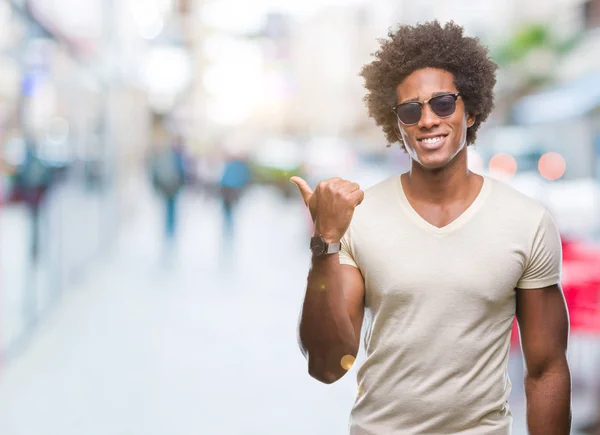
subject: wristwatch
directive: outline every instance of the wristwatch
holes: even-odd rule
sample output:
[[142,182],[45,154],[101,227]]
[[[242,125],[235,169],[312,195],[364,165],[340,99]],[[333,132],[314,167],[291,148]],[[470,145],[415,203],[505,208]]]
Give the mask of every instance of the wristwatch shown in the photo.
[[319,256],[337,253],[340,251],[341,243],[327,243],[321,234],[317,236],[312,237],[310,243],[310,248],[312,252],[313,256]]

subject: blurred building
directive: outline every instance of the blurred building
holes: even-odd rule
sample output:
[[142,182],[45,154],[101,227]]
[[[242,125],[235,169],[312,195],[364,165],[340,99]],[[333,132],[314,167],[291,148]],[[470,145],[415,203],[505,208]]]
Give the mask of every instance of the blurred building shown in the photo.
[[60,300],[62,292],[83,275],[112,245],[120,226],[133,216],[138,205],[134,200],[143,181],[145,150],[150,140],[149,129],[151,112],[164,109],[164,101],[170,102],[181,85],[168,80],[172,87],[161,87],[164,77],[152,75],[152,69],[166,57],[179,59],[167,50],[156,50],[156,39],[163,31],[167,18],[176,13],[172,5],[161,2],[78,1],[60,0],[55,2],[2,0],[0,4],[0,23],[4,29],[0,41],[0,134],[4,161],[17,168],[23,164],[29,146],[45,166],[62,175],[54,181],[41,207],[40,260],[33,264],[25,249],[31,236],[23,203],[15,199],[10,177],[4,177],[2,220],[3,224],[2,279],[2,317],[0,351],[8,356],[32,327]]
[[582,34],[579,42],[572,50],[564,55],[561,62],[556,65],[554,81],[536,92],[526,96],[516,103],[512,114],[515,123],[525,126],[543,141],[549,149],[562,153],[570,163],[568,175],[571,178],[591,178],[600,179],[600,86],[600,60],[594,55],[600,48],[600,2],[596,0],[577,3],[576,8],[579,14],[579,21]]

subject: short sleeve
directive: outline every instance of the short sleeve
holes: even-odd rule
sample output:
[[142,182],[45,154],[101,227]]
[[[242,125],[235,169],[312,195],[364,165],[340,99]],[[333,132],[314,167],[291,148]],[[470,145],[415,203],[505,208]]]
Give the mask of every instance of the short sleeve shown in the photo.
[[518,283],[516,288],[525,289],[534,289],[547,287],[555,284],[560,283],[562,270],[562,246],[560,236],[555,222],[548,211],[544,210],[544,213],[536,231],[532,243],[529,257],[527,260],[525,270]]
[[339,255],[339,260],[340,264],[350,265],[358,268],[357,264],[354,258],[351,240],[350,230],[348,230],[342,238],[341,241],[341,245]]

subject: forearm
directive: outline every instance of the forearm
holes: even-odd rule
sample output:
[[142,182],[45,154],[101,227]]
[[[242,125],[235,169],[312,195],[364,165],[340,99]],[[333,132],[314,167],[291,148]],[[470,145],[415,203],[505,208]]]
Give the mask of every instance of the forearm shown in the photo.
[[358,342],[347,307],[341,284],[339,258],[337,253],[318,259],[314,259],[308,278],[306,293],[302,310],[299,331],[299,335],[301,346],[309,364],[309,371],[312,376],[325,383],[331,383],[343,376],[346,371],[341,364],[341,359],[346,355],[351,355],[355,357],[358,352]]
[[525,380],[525,387],[527,399],[527,421],[530,435],[569,435],[571,425],[571,380],[568,366],[566,359],[537,374],[528,374]]

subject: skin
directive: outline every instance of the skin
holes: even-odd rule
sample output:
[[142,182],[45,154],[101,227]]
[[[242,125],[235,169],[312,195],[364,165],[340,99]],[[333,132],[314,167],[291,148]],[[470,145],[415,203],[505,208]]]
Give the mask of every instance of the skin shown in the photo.
[[530,435],[544,434],[557,435],[569,434],[571,426],[571,377],[566,355],[569,325],[567,311],[561,287],[555,285],[543,289],[525,290],[517,289],[517,315],[526,370],[525,379],[525,389],[527,400],[527,421]]
[[[413,207],[425,220],[438,227],[444,227],[462,214],[476,198],[483,184],[483,178],[469,171],[467,164],[467,149],[466,140],[467,128],[473,125],[476,117],[466,114],[463,100],[460,96],[456,102],[457,106],[455,112],[447,118],[440,118],[433,112],[428,104],[424,105],[420,121],[416,125],[406,126],[398,121],[398,127],[410,159],[409,172],[402,175],[402,182],[407,198]],[[397,102],[402,103],[415,100],[424,101],[441,92],[448,93],[457,93],[452,74],[442,70],[428,68],[415,71],[397,86]],[[440,134],[446,135],[442,146],[431,151],[419,138]]]
[[[462,214],[477,197],[483,184],[483,177],[468,171],[466,133],[476,119],[474,115],[466,113],[463,99],[459,96],[455,113],[445,118],[440,118],[425,104],[418,124],[408,126],[398,122],[398,129],[411,160],[409,172],[400,177],[410,204],[425,220],[437,227],[446,226]],[[540,289],[516,290],[517,313],[527,374],[525,380],[529,433],[533,435],[569,434],[570,428],[570,376],[566,356],[568,329],[568,316],[561,289],[558,285]],[[300,347],[307,358],[310,375],[325,383],[335,382],[347,372],[339,362],[345,356],[358,354],[360,333],[364,312],[364,279],[357,268],[339,264],[338,253],[312,259],[305,298],[300,318],[299,333]],[[329,243],[339,242],[349,225],[356,207],[360,205],[365,193],[355,183],[337,178],[321,182],[314,191],[299,176],[291,179],[297,185],[315,223],[315,234],[322,234]],[[425,101],[442,92],[457,93],[452,74],[443,70],[427,68],[413,72],[397,86],[397,102],[401,103],[412,100]],[[436,146],[429,146],[420,140],[425,136],[433,136],[443,134],[446,138]]]
[[[358,353],[361,328],[364,314],[364,294],[365,290],[363,277],[357,268],[339,264],[339,254],[313,257],[307,283],[307,288],[301,314],[298,335],[300,348],[307,359],[309,375],[326,384],[334,383],[347,372],[348,367],[342,366],[342,360],[348,355],[355,358]],[[364,193],[357,184],[339,178],[335,178],[321,182],[314,191],[310,187],[304,180],[298,177],[292,177],[291,181],[298,185],[303,198],[311,213],[315,227],[315,235],[321,234],[330,243],[338,243],[349,226],[355,209],[363,201]]]

